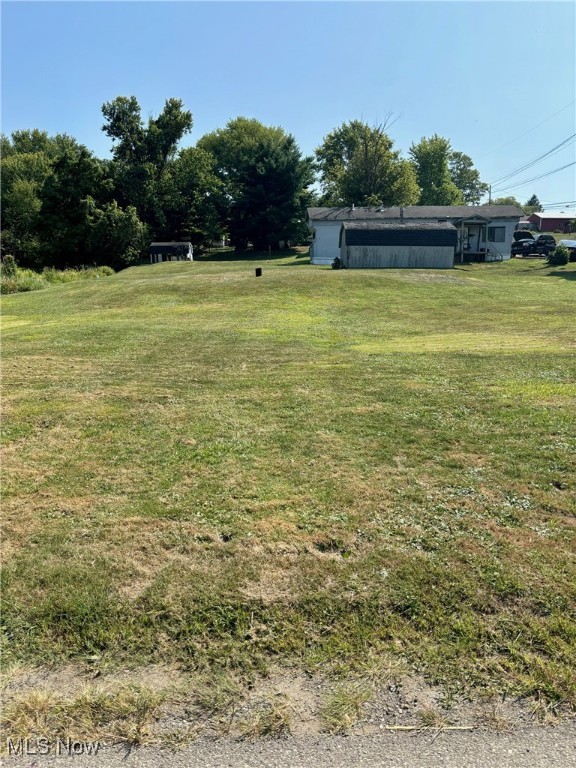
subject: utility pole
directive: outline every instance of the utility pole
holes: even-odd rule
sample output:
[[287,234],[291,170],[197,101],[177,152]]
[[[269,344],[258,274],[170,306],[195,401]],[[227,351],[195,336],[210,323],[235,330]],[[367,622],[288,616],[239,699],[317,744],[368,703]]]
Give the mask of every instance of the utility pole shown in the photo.
[[491,193],[491,185],[489,185],[489,204],[493,203],[492,202]]

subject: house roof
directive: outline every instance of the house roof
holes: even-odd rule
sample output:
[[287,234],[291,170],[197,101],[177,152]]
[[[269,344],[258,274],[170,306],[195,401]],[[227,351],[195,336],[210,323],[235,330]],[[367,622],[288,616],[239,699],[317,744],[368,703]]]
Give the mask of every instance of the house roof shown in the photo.
[[340,227],[345,230],[396,230],[400,231],[441,230],[456,230],[453,224],[447,222],[439,223],[425,222],[427,223],[402,223],[398,222],[364,221],[343,221]]
[[402,208],[398,206],[388,207],[379,206],[365,207],[316,207],[308,208],[308,217],[310,221],[320,222],[324,221],[383,220],[410,219],[432,219],[455,218],[462,219],[480,217],[489,219],[508,218],[519,219],[525,215],[519,207],[512,205],[486,205],[474,206],[460,205],[458,206],[407,206]]
[[538,217],[542,219],[554,219],[569,220],[576,219],[576,211],[572,212],[535,212],[530,215]]

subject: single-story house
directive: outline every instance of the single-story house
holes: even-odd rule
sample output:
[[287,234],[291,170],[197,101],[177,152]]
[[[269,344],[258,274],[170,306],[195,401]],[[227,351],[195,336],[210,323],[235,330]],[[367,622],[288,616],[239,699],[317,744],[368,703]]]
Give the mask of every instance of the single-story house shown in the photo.
[[193,247],[191,242],[152,242],[149,249],[150,259],[150,263],[159,263],[164,261],[181,260],[193,261]]
[[352,221],[342,222],[340,234],[340,258],[342,265],[348,268],[376,268],[449,269],[453,267],[456,247],[458,242],[458,230],[452,223],[418,223],[406,222],[402,223],[382,222]]
[[400,224],[419,224],[432,223],[453,225],[457,231],[457,243],[455,249],[455,263],[472,260],[492,261],[509,259],[515,226],[524,215],[519,207],[511,205],[491,205],[463,206],[350,207],[322,207],[309,208],[307,214],[308,225],[314,235],[310,251],[312,264],[330,264],[336,257],[340,257],[340,230],[343,222],[386,222]]
[[528,217],[529,221],[534,222],[539,232],[550,232],[557,231],[566,233],[571,231],[570,222],[576,220],[576,211],[567,213],[565,212],[535,212]]

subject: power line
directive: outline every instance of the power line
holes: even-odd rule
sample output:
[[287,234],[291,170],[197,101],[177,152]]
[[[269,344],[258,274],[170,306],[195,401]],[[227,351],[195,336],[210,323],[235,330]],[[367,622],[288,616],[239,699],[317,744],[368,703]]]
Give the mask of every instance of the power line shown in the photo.
[[502,191],[525,185],[546,177],[550,176],[576,164],[576,160],[572,162],[553,170],[532,178],[523,180],[515,185],[510,185],[506,187],[500,187],[497,191]]
[[531,167],[544,159],[553,155],[567,147],[570,143],[574,143],[574,139],[576,138],[576,133],[570,136],[559,144],[533,160],[528,162],[523,165],[504,174],[490,182],[493,185],[497,185],[508,180],[519,173]]
[[572,100],[571,102],[535,126],[524,133],[492,150],[491,150],[476,158],[477,160],[482,158],[507,146],[522,138],[535,130],[550,120],[557,115],[576,103],[576,100]]
[[496,193],[501,193],[501,192],[530,184],[535,181],[550,176],[576,164],[576,160],[570,163],[536,177],[530,179],[526,179],[514,185],[510,185],[506,187],[502,187],[496,190]]
[[547,209],[560,209],[565,207],[569,208],[576,205],[576,199],[571,201],[555,202],[555,203],[543,201],[540,201],[541,205],[543,205]]

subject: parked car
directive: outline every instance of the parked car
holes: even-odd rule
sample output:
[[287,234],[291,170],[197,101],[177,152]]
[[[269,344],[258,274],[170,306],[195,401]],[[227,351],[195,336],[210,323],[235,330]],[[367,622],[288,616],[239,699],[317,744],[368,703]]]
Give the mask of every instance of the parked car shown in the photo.
[[532,251],[540,255],[546,256],[556,248],[556,242],[555,238],[551,235],[546,234],[542,234],[537,237],[535,244],[535,251]]
[[527,230],[518,230],[513,233],[513,237],[514,241],[511,246],[511,256],[528,256],[536,246],[536,240],[531,232]]
[[570,262],[576,262],[576,240],[564,239],[566,240],[560,240],[557,244],[558,246],[562,245],[566,247],[570,254]]

